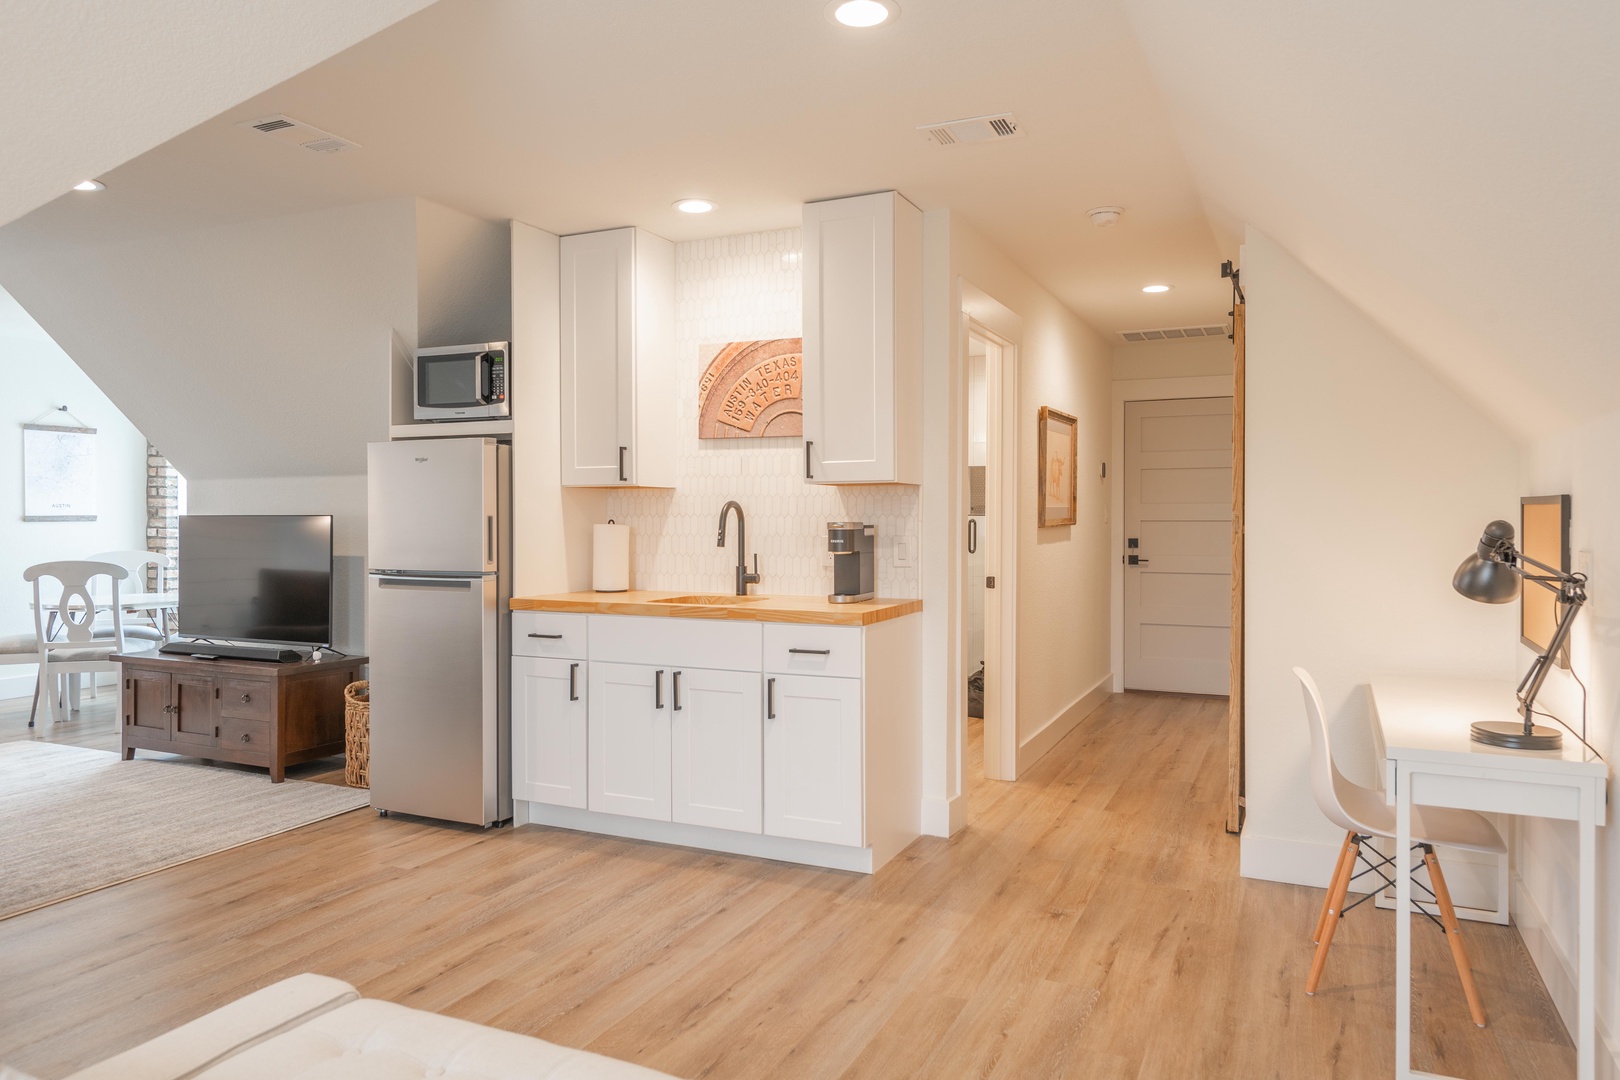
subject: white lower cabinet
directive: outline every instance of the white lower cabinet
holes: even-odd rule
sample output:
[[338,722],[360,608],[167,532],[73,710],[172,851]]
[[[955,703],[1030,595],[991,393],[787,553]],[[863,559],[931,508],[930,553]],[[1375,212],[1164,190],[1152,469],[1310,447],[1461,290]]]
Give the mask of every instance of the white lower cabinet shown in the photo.
[[583,809],[587,804],[587,677],[584,662],[519,655],[512,658],[511,674],[513,733],[513,798]]
[[589,810],[664,821],[671,820],[671,760],[669,671],[646,665],[595,663],[590,665],[588,728],[588,806]]
[[755,833],[762,832],[762,775],[761,682],[758,673],[683,668],[671,672],[672,820],[681,823]]
[[764,740],[764,831],[768,835],[846,845],[863,845],[863,754],[862,691],[860,679],[788,675],[767,676]]

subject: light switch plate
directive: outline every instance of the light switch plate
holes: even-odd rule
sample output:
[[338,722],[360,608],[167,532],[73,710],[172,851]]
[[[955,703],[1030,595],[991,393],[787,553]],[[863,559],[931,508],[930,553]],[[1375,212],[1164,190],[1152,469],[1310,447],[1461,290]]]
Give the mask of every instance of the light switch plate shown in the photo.
[[915,545],[913,539],[909,536],[897,536],[894,542],[894,566],[899,567],[911,567],[915,565]]

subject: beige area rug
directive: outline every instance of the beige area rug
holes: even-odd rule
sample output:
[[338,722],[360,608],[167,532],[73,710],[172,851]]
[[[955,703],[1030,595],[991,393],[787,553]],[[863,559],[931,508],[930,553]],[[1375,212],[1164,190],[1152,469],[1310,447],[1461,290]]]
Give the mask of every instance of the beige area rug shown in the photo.
[[122,761],[117,753],[32,741],[0,744],[0,920],[168,867],[366,806],[370,792],[334,785],[290,780],[273,785],[266,774],[158,760]]

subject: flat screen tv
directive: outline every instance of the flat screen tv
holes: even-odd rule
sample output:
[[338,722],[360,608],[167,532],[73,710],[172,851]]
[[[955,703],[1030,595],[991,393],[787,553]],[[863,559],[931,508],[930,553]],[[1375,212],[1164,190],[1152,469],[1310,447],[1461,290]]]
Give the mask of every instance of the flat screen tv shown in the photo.
[[194,638],[293,645],[328,646],[332,640],[332,517],[327,515],[184,515],[179,518],[179,632]]

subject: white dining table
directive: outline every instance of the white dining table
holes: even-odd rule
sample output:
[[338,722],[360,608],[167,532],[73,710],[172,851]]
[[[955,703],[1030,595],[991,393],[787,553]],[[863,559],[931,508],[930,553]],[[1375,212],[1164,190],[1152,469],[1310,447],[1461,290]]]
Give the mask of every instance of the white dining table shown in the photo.
[[[170,634],[169,617],[178,607],[178,591],[120,593],[117,606],[123,612],[149,612],[166,639]],[[80,707],[80,678],[76,673],[66,676],[68,681],[67,690],[70,710],[77,711]],[[46,629],[47,638],[52,638],[57,630],[57,600],[46,600],[46,606],[50,614]],[[98,597],[94,599],[96,612],[112,611],[111,597]],[[35,608],[31,600],[30,609]]]
[[[1606,824],[1608,765],[1567,732],[1559,751],[1524,751],[1492,747],[1470,740],[1473,721],[1517,719],[1515,688],[1511,682],[1473,678],[1394,676],[1371,680],[1373,711],[1385,746],[1385,791],[1396,810],[1397,830],[1394,852],[1410,851],[1413,804],[1576,821],[1578,840],[1577,988],[1574,1032],[1577,1080],[1595,1080],[1596,859],[1595,829]],[[1411,918],[1396,919],[1395,1075],[1401,1080],[1444,1076],[1411,1068]],[[1395,911],[1413,911],[1411,876],[1398,873]]]

